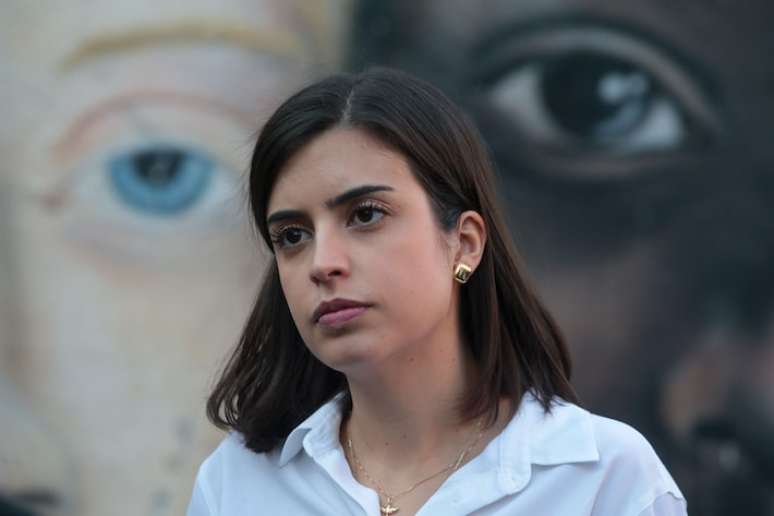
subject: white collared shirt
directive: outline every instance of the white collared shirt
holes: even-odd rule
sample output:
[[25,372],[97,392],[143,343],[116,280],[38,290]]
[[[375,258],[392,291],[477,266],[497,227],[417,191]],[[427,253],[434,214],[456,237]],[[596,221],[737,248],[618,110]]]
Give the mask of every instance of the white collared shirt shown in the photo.
[[[562,403],[554,406],[550,415],[545,415],[541,406],[531,394],[526,394],[516,414],[503,431],[488,444],[483,452],[454,472],[416,514],[423,516],[485,515],[490,516],[518,515],[605,516],[678,516],[687,514],[684,497],[650,445],[640,433],[623,423],[591,414],[577,405]],[[283,446],[269,453],[257,454],[246,448],[239,434],[231,433],[200,466],[187,516],[303,515],[360,516],[380,516],[377,493],[354,479],[338,438],[342,415],[337,398],[325,404],[290,433]]]

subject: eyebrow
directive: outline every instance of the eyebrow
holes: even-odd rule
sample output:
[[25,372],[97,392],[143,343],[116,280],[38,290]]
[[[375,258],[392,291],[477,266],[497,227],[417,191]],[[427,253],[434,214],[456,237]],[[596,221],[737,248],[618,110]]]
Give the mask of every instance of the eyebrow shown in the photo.
[[75,50],[66,56],[60,64],[61,71],[68,71],[84,62],[106,55],[158,46],[181,44],[226,44],[255,52],[293,60],[308,60],[310,49],[296,33],[268,28],[262,28],[258,31],[243,24],[228,21],[192,20],[169,25],[164,25],[136,28],[114,33],[101,35],[86,40]]
[[[386,185],[362,185],[346,191],[324,202],[325,206],[332,209],[354,199],[370,193],[382,191],[394,191],[394,188]],[[267,226],[283,220],[301,218],[306,214],[300,210],[280,210],[268,216],[266,222]]]

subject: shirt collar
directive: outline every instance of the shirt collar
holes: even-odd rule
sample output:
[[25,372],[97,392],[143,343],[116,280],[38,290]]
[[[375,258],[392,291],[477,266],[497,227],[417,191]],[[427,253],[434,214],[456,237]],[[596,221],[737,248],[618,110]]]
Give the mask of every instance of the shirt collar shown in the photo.
[[[533,464],[542,466],[599,461],[599,456],[590,413],[576,405],[557,399],[552,404],[552,411],[547,415],[533,393],[528,392],[524,396],[515,416],[496,439],[496,453],[483,453],[482,459],[488,462],[487,467],[496,468],[503,490],[511,493],[522,489],[529,481]],[[313,457],[339,446],[338,435],[342,416],[340,400],[344,393],[339,393],[291,431],[281,449],[278,465],[283,467],[303,449]]]
[[281,450],[278,463],[280,467],[284,466],[300,452],[302,448],[306,447],[308,453],[313,457],[329,449],[336,447],[339,443],[338,439],[340,424],[342,417],[340,400],[345,396],[343,392],[337,394],[330,400],[324,404],[290,432]]

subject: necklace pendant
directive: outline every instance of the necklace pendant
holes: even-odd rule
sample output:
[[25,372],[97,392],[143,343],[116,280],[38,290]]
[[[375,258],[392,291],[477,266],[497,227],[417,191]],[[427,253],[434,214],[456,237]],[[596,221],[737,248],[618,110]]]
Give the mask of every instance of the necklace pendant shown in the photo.
[[395,513],[399,511],[398,507],[392,505],[392,504],[389,500],[384,506],[380,506],[380,510],[383,516],[388,516]]

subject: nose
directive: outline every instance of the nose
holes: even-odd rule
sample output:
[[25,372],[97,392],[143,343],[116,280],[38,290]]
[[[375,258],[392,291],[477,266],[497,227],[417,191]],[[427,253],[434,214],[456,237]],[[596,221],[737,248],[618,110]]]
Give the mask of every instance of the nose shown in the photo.
[[349,257],[345,237],[337,232],[334,228],[328,229],[320,228],[317,232],[314,243],[314,247],[310,272],[310,279],[316,285],[327,283],[331,281],[334,277],[345,277],[349,275]]
[[[685,207],[685,217],[669,229],[681,237],[673,246],[673,278],[681,284],[679,316],[672,318],[674,326],[683,325],[685,329],[678,333],[693,339],[671,349],[675,359],[666,384],[662,388],[664,421],[669,432],[681,445],[680,460],[691,461],[693,491],[706,493],[697,514],[774,514],[769,510],[774,476],[774,307],[774,277],[771,273],[771,263],[774,258],[774,222],[770,214],[774,180],[764,162],[750,162],[744,153],[739,152],[729,156],[722,170],[734,170],[738,173],[715,177],[708,183],[711,196],[703,194]],[[741,485],[741,490],[728,487],[727,494],[714,495],[712,489],[721,484],[726,486]],[[740,501],[732,511],[716,509],[727,500]]]

